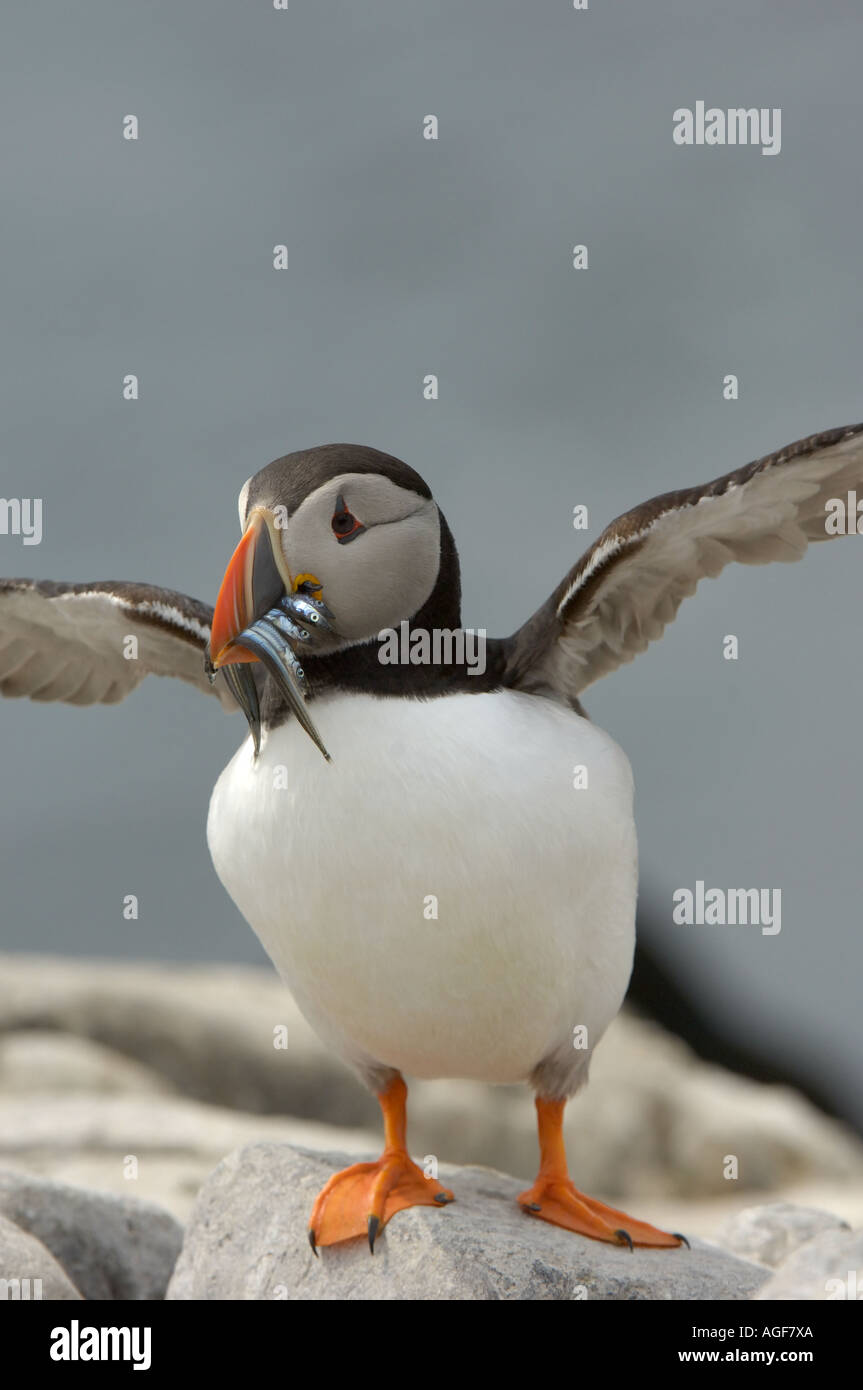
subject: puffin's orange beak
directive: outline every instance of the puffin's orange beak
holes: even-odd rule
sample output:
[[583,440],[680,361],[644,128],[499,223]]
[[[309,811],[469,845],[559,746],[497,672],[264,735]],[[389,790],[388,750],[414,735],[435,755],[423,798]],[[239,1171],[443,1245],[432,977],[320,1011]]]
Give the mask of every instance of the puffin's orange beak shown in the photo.
[[211,629],[210,654],[213,667],[217,668],[233,663],[252,662],[258,659],[252,652],[234,642],[239,635],[272,608],[284,594],[292,592],[292,581],[283,557],[273,514],[262,508],[254,511],[249,525],[229,562],[216,602]]

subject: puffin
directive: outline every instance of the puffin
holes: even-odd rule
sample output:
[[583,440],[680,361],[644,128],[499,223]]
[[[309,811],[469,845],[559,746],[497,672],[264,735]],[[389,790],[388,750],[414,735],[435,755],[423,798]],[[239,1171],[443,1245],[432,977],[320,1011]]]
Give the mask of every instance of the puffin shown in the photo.
[[370,447],[336,443],[286,454],[249,478],[239,493],[240,536],[213,608],[169,589],[133,582],[62,583],[13,579],[0,580],[0,690],[4,696],[82,705],[119,702],[149,674],[178,677],[247,719],[248,734],[214,785],[206,831],[216,872],[315,1031],[379,1099],[384,1133],[382,1156],[333,1174],[314,1202],[307,1231],[312,1250],[362,1236],[370,1247],[395,1213],[415,1205],[447,1207],[455,1195],[410,1158],[405,1077],[527,1084],[535,1094],[540,1164],[536,1181],[517,1198],[526,1215],[611,1244],[672,1249],[687,1242],[580,1192],[568,1171],[562,1128],[565,1105],[586,1082],[592,1053],[624,1001],[634,956],[637,862],[631,767],[624,752],[583,711],[582,692],[658,639],[686,596],[729,564],[798,560],[809,544],[856,532],[856,505],[845,529],[835,523],[838,502],[863,494],[863,424],[816,433],[706,484],[656,496],[612,521],[533,615],[506,639],[462,628],[458,553],[451,531],[425,480],[405,462]]

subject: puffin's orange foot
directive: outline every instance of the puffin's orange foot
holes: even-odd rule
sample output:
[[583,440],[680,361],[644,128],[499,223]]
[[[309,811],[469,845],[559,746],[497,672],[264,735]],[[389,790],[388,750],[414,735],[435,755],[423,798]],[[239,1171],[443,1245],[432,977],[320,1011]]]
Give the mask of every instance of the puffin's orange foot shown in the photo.
[[334,1175],[320,1192],[315,1203],[309,1225],[309,1240],[313,1250],[367,1233],[370,1247],[373,1254],[376,1236],[396,1212],[415,1205],[445,1205],[454,1200],[453,1194],[434,1180],[427,1178],[405,1151],[386,1151],[376,1163],[357,1163]]
[[629,1246],[675,1247],[688,1243],[683,1236],[665,1232],[646,1223],[635,1220],[624,1213],[582,1194],[568,1177],[540,1177],[530,1190],[519,1194],[518,1201],[524,1211],[541,1219],[586,1236],[611,1243]]

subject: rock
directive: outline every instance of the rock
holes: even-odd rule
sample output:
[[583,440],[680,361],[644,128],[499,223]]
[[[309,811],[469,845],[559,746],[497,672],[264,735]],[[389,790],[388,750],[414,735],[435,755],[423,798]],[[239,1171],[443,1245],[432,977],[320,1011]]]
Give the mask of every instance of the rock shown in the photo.
[[255,1299],[330,1300],[550,1300],[746,1299],[768,1276],[767,1271],[698,1240],[690,1250],[631,1251],[580,1237],[524,1215],[514,1201],[522,1183],[487,1168],[440,1168],[441,1179],[456,1192],[457,1202],[445,1209],[418,1207],[398,1213],[380,1235],[372,1258],[364,1238],[312,1254],[305,1233],[314,1196],[332,1172],[348,1161],[346,1154],[321,1154],[264,1142],[233,1153],[210,1176],[199,1195],[167,1295],[170,1300],[251,1300]]
[[[9,956],[0,959],[0,1029],[56,1029],[90,1039],[151,1069],[187,1096],[248,1112],[291,1114],[307,1120],[380,1131],[378,1108],[350,1072],[320,1044],[273,972],[247,967],[164,966]],[[573,1171],[582,1187],[614,1198],[725,1197],[732,1191],[774,1191],[809,1182],[863,1184],[863,1145],[847,1130],[788,1089],[760,1085],[699,1062],[685,1044],[626,1011],[610,1027],[593,1060],[591,1084],[568,1109],[567,1135]],[[451,1161],[496,1165],[532,1181],[537,1159],[534,1112],[528,1088],[495,1088],[470,1082],[446,1081],[411,1085],[410,1140],[413,1151]],[[739,1178],[726,1180],[724,1158],[729,1152],[739,1159]],[[288,1029],[288,1050],[273,1048],[274,1028],[283,1025]]]
[[799,1206],[786,1202],[776,1202],[747,1208],[726,1220],[713,1237],[717,1244],[741,1257],[774,1268],[778,1267],[800,1246],[825,1231],[850,1230],[848,1224],[835,1215],[821,1210]]
[[803,1301],[863,1300],[863,1231],[833,1230],[825,1231],[798,1247],[754,1296],[760,1300]]
[[[863,1182],[863,1145],[848,1128],[826,1117],[801,1096],[788,1088],[761,1084],[699,1061],[685,1044],[656,1025],[624,1012],[615,1020],[592,1060],[590,1084],[572,1105],[570,1122],[572,1167],[584,1189],[629,1195],[726,1196],[733,1190],[772,1192],[811,1180]],[[730,1181],[726,1176],[726,1154],[738,1159],[738,1177]]]
[[69,1033],[27,1030],[12,1033],[0,1038],[0,1094],[30,1096],[41,1093],[67,1096],[74,1093],[109,1094],[167,1094],[173,1089],[166,1078],[102,1045]]
[[[130,1192],[161,1204],[182,1220],[186,1219],[201,1183],[220,1160],[237,1145],[266,1139],[325,1149],[338,1147],[357,1154],[376,1147],[380,1137],[370,1131],[338,1129],[311,1121],[245,1114],[170,1095],[71,1095],[50,1098],[38,1093],[33,1099],[0,1097],[0,1160],[13,1168],[127,1197]],[[129,1177],[128,1157],[135,1157],[134,1179]]]
[[[289,1114],[347,1125],[378,1124],[377,1105],[350,1071],[325,1051],[273,971],[242,966],[195,966],[96,961],[10,954],[0,958],[0,1031],[52,1030],[87,1038],[140,1063],[166,1079],[173,1088],[200,1100],[249,1112]],[[274,1047],[274,1028],[287,1028],[288,1048]]]
[[0,1214],[0,1301],[13,1300],[80,1300],[82,1296],[54,1257],[39,1240]]
[[[638,1196],[624,1199],[623,1205],[645,1220],[666,1229],[680,1230],[689,1235],[695,1234],[718,1244],[718,1233],[726,1222],[753,1204],[752,1192],[727,1190],[724,1194],[705,1197],[668,1194],[662,1197]],[[863,1183],[823,1182],[809,1182],[780,1189],[771,1196],[796,1207],[806,1207],[833,1213],[837,1221],[846,1223],[852,1230],[863,1224]]]
[[135,1300],[162,1299],[182,1242],[182,1228],[169,1214],[154,1205],[131,1197],[119,1198],[55,1183],[7,1170],[0,1170],[0,1213],[45,1246],[85,1298],[100,1300]]
[[[333,1139],[333,1128],[313,1122],[272,1116],[250,1115],[179,1098],[73,1096],[46,1100],[0,1102],[1,1137],[0,1150],[5,1155],[30,1155],[44,1148],[110,1153],[120,1165],[127,1152],[141,1160],[143,1154],[155,1152],[163,1154],[181,1153],[220,1157],[240,1143],[266,1137],[315,1146]],[[350,1150],[358,1153],[379,1141],[372,1131],[339,1130]]]

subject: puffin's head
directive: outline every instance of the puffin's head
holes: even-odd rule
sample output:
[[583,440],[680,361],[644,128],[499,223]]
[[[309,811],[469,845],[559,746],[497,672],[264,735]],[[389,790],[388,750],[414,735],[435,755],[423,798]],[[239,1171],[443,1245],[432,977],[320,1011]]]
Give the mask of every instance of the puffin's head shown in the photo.
[[[290,595],[306,595],[327,605],[327,625],[316,624],[312,642],[301,650],[304,661],[375,641],[379,632],[413,618],[431,602],[432,623],[458,623],[458,564],[446,525],[426,483],[414,470],[391,456],[363,446],[336,444],[290,454],[274,461],[246,482],[238,499],[243,536],[229,564],[216,603],[211,631],[210,660],[214,669],[259,659],[239,638]],[[272,675],[280,675],[267,660]]]

